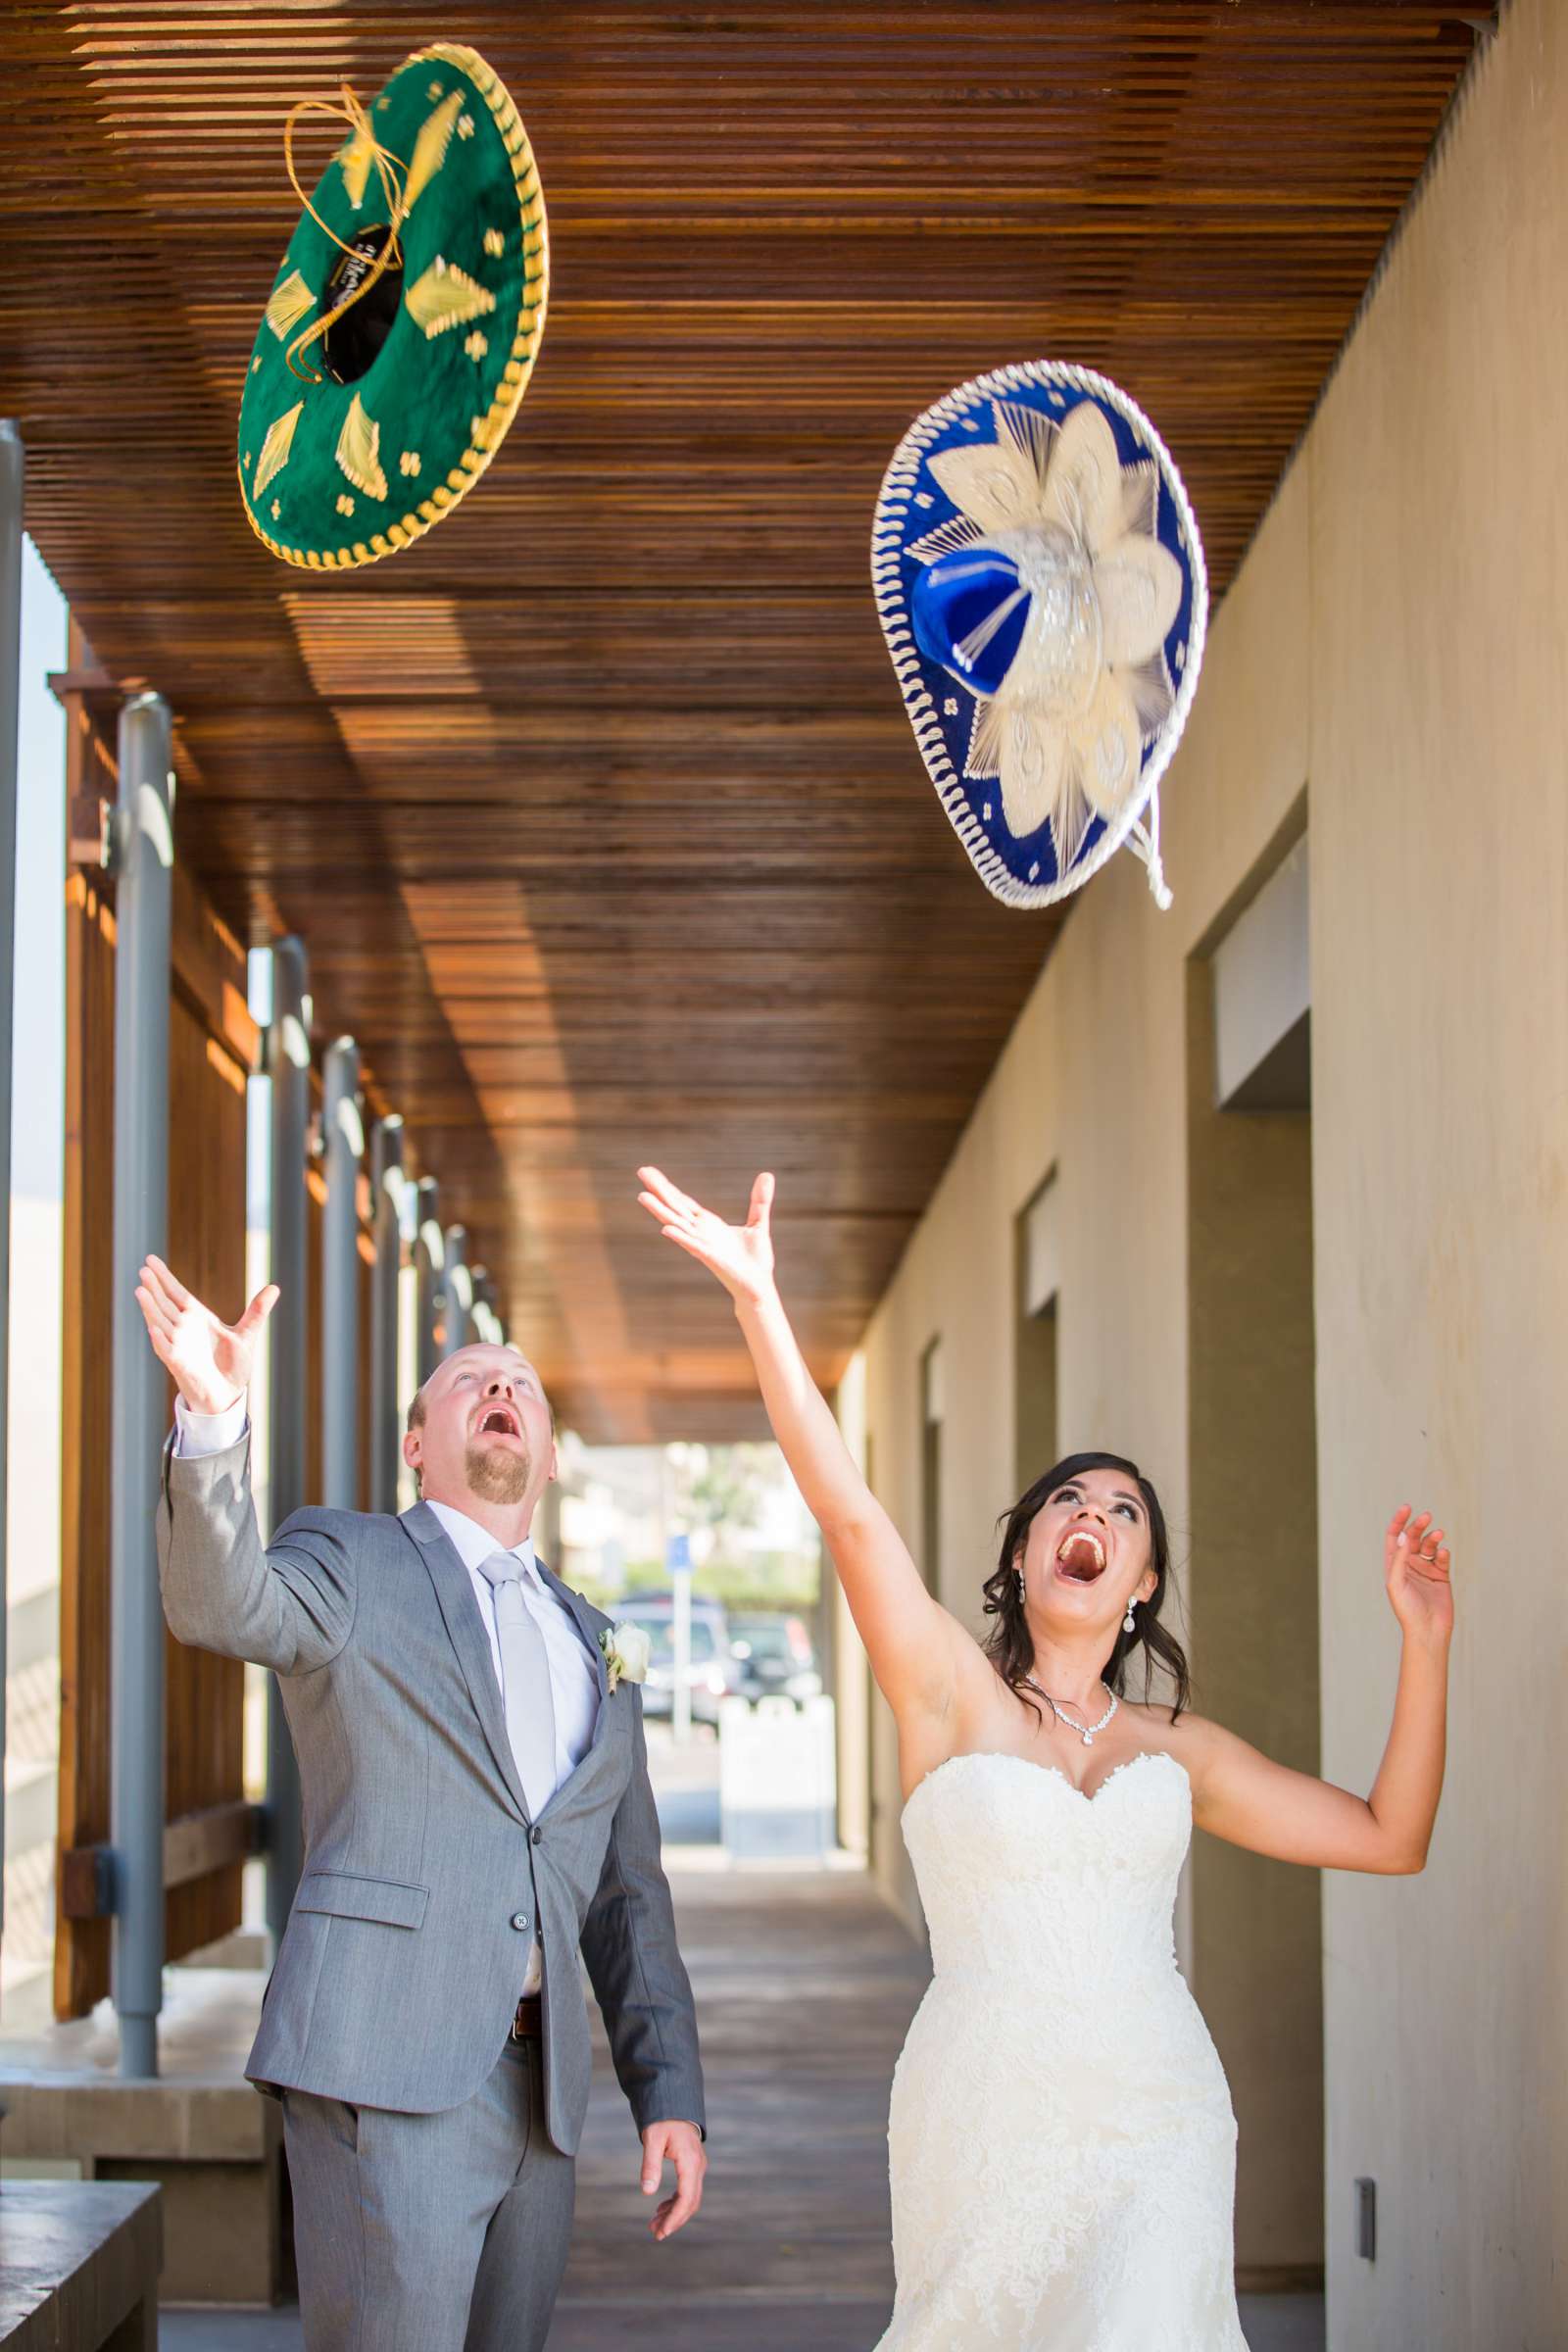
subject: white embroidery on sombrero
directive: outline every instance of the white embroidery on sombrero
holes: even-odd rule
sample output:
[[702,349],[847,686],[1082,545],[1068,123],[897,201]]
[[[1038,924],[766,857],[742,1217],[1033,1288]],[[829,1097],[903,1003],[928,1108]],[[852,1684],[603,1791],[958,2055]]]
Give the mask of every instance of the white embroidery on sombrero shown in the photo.
[[947,555],[963,552],[981,542],[986,535],[981,526],[965,514],[961,514],[939,525],[919,539],[911,543],[908,551],[911,557],[922,564],[927,564]]
[[1081,401],[1060,423],[1011,402],[993,401],[994,442],[939,452],[927,460],[931,474],[959,513],[909,550],[920,563],[982,546],[1007,559],[1019,580],[953,650],[960,666],[971,666],[1020,603],[1029,600],[1022,635],[1005,675],[992,697],[977,695],[964,773],[973,778],[999,778],[1007,829],[1020,841],[1050,823],[1058,875],[1072,867],[1095,816],[1114,818],[1138,790],[1144,746],[1173,710],[1175,697],[1162,647],[1181,605],[1181,565],[1157,538],[1157,470],[1149,461],[1122,468],[1110,423],[1093,400]]

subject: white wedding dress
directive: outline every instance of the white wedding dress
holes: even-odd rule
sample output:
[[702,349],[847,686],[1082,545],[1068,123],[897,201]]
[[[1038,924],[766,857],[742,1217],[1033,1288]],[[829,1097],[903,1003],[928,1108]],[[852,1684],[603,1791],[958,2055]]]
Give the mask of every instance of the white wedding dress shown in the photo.
[[998,1752],[954,1757],[933,1771],[908,1798],[903,1824],[929,1924],[935,1972],[895,2069],[889,2132],[897,2300],[881,2352],[1246,2352],[1232,2285],[1235,2125],[1223,2069],[1175,1963],[1171,1912],[1192,1827],[1189,1778],[1170,1755],[1151,1751],[1120,1765],[1088,1798],[1058,1771]]

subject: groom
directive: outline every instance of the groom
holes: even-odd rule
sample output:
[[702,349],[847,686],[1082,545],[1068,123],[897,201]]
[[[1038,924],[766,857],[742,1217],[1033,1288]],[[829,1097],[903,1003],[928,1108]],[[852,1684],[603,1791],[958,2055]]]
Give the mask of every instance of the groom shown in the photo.
[[164,1607],[177,1639],[274,1670],[299,1759],[307,1840],[303,1876],[271,1975],[247,2074],[282,2099],[307,2352],[537,2352],[544,2344],[567,2248],[591,2052],[578,1951],[586,1965],[643,2144],[642,2188],[651,2195],[668,2159],[677,2182],[651,2227],[664,2239],[699,2209],[705,2166],[701,2069],[690,1985],[679,1956],[648,1773],[638,1690],[606,1668],[608,1622],[536,1560],[529,1532],[536,1502],[557,1469],[551,1409],[534,1368],[512,1347],[473,1345],[443,1360],[414,1400],[403,1449],[422,1497],[402,1519],[313,1507],[293,1514],[264,1550],[249,1494],[246,1395],[256,1338],[278,1294],[264,1290],[235,1326],[224,1326],[154,1257],[136,1290],[154,1350],[177,1384],[176,1428],[166,1452],[158,1532]]

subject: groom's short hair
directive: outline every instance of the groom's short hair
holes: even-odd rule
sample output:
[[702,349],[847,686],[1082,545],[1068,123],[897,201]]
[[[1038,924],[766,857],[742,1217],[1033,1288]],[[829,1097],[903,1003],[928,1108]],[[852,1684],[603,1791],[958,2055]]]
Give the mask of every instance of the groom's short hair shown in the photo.
[[[406,1425],[407,1431],[412,1432],[422,1425],[426,1417],[425,1389],[436,1375],[433,1371],[416,1391],[409,1405]],[[540,1389],[549,1413],[552,1437],[556,1435],[556,1417],[553,1404],[541,1382]],[[511,1352],[517,1354],[520,1360],[526,1362],[520,1350],[508,1343]]]

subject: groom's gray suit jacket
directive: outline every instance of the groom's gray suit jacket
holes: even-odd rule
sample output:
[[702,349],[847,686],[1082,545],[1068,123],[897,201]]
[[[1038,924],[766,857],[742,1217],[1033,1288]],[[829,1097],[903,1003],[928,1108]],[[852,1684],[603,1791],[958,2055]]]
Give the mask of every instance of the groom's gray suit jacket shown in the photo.
[[624,1683],[611,1695],[597,1635],[610,1622],[545,1570],[598,1667],[601,1704],[589,1751],[535,1820],[530,1816],[511,1748],[489,1642],[466,1569],[432,1511],[420,1503],[399,1518],[315,1508],[294,1513],[264,1551],[254,1516],[245,1440],[220,1453],[189,1458],[166,1451],[158,1533],[164,1608],[176,1638],[275,1671],[299,1761],[306,1832],[305,1869],[269,1986],[247,2075],[266,2088],[296,2088],[359,2105],[428,2112],[459,2106],[488,2078],[506,2042],[537,1921],[543,1943],[545,2101],[550,2138],[562,2151],[575,2151],[589,2092],[590,2045],[579,1947],[606,2023],[617,2074],[639,2130],[658,2120],[705,2121],[691,1986],[679,1956],[647,1767],[639,1690]]

